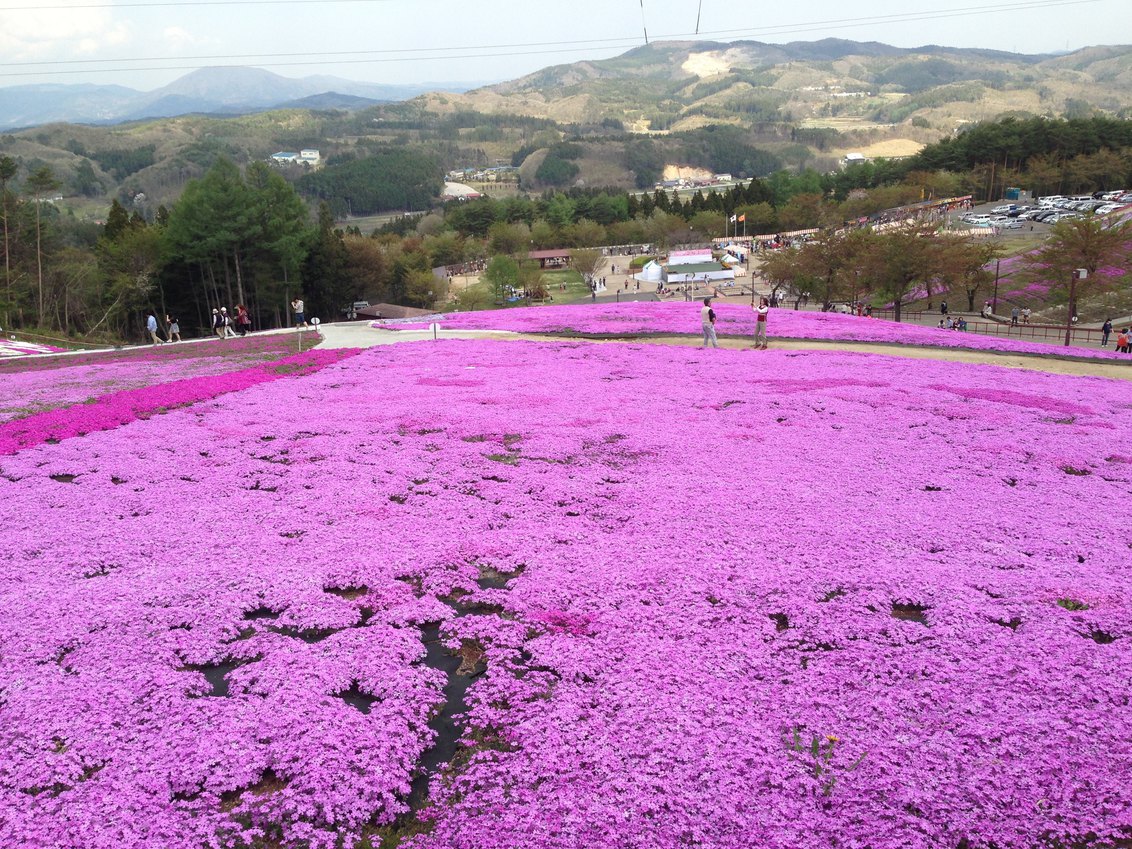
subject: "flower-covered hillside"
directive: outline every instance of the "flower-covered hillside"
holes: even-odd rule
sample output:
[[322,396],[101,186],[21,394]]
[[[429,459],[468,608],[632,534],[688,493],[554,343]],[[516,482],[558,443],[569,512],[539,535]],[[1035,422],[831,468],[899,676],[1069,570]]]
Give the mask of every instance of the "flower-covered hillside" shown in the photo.
[[235,371],[254,364],[278,360],[298,351],[298,334],[260,334],[232,340],[208,340],[192,343],[137,347],[7,362],[0,364],[0,422],[71,404],[85,402],[110,392],[153,386],[171,381]]
[[[1121,382],[834,352],[747,353],[647,346],[443,340],[373,349],[310,375],[263,384],[165,415],[0,458],[0,845],[52,847],[352,846],[357,837],[393,827],[419,849],[554,846],[718,847],[1101,846],[1132,834],[1132,723],[1126,696],[1132,665],[1127,494],[1132,478],[1127,386]],[[447,731],[453,722],[465,743],[453,753]]]
[[[700,334],[700,301],[690,303],[646,302],[568,306],[544,306],[450,314],[438,318],[441,328],[451,330],[501,330],[537,334],[560,334],[606,336],[627,336],[645,334]],[[1111,359],[1121,356],[1108,351],[1071,346],[1067,347],[889,321],[842,314],[776,309],[769,313],[768,332],[772,338],[783,338],[927,346],[1022,354],[1036,354]],[[717,332],[722,336],[753,336],[755,319],[749,304],[729,303],[716,300],[712,305],[717,314]],[[412,329],[421,325],[374,323],[375,327],[390,330]]]

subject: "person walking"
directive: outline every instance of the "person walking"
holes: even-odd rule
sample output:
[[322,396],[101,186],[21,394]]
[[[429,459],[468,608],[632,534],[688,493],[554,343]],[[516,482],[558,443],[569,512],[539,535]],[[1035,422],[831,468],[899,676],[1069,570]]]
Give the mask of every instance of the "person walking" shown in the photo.
[[767,297],[761,297],[759,305],[755,308],[756,316],[755,339],[754,349],[767,349],[767,324],[769,309],[769,303]]
[[304,303],[300,298],[296,298],[291,301],[291,308],[294,315],[294,326],[299,327],[300,325],[304,327],[308,326],[305,316],[305,308]]
[[223,338],[236,338],[236,334],[232,328],[232,321],[229,315],[226,307],[221,307],[220,311],[223,328]]
[[1019,320],[1020,311],[1018,307],[1013,307],[1011,313],[1011,326],[1018,326]]
[[706,349],[710,341],[711,347],[718,348],[716,333],[715,328],[716,315],[714,311],[711,307],[711,297],[703,299],[703,305],[701,309],[701,320],[704,340],[702,347]]
[[149,333],[152,340],[152,344],[156,345],[163,344],[163,342],[157,334],[158,324],[155,316],[151,311],[147,316],[146,324],[148,333]]
[[238,304],[236,307],[236,318],[235,322],[237,327],[238,332],[241,337],[246,336],[250,330],[251,324],[250,314],[244,305]]
[[1101,347],[1107,347],[1112,330],[1113,327],[1111,318],[1107,318],[1101,328],[1102,336],[1102,340]]
[[214,308],[212,311],[212,328],[214,333],[218,338],[223,339],[225,338],[223,319],[220,313],[219,309]]
[[180,332],[178,319],[167,314],[165,317],[165,321],[167,328],[167,337],[170,342],[175,341],[179,342],[182,341]]
[[1032,313],[1031,309],[1028,307],[1022,310],[1022,323],[1026,325],[1030,325],[1030,318]]

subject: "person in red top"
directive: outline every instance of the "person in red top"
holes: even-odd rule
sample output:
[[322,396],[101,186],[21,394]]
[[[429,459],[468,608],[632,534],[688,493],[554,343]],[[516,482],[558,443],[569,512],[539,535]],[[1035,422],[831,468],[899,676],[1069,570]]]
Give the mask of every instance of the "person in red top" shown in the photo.
[[769,310],[769,303],[767,298],[762,297],[759,306],[755,308],[756,316],[755,342],[754,349],[767,349],[767,321]]
[[1129,329],[1123,329],[1118,334],[1116,338],[1116,351],[1120,353],[1128,353],[1132,352],[1132,342],[1130,342]]

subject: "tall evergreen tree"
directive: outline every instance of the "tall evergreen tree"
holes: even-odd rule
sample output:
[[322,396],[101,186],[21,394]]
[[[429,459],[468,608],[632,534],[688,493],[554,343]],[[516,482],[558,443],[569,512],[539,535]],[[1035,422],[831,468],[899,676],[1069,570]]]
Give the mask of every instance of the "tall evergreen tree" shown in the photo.
[[316,229],[302,268],[303,292],[308,315],[318,316],[324,320],[336,320],[341,309],[354,299],[353,282],[347,273],[349,258],[341,233],[335,229],[333,216],[328,203],[322,202],[319,207]]

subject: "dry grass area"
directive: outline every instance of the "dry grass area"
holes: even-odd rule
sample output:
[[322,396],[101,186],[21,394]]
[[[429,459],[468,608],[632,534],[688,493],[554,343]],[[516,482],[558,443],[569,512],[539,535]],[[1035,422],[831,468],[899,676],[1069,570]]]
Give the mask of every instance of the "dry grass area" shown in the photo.
[[836,152],[842,156],[850,152],[858,152],[869,158],[896,157],[902,157],[913,156],[924,147],[923,143],[911,139],[901,138],[896,138],[876,142],[862,147],[858,147]]

